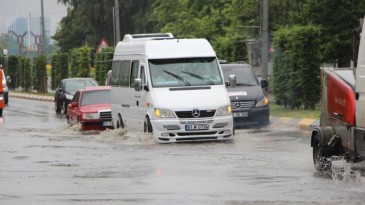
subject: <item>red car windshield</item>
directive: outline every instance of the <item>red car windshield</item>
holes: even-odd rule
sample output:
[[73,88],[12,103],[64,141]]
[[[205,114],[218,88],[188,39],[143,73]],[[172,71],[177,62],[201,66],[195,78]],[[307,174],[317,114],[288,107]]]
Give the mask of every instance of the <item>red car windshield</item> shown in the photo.
[[110,90],[98,90],[94,91],[84,91],[82,95],[81,104],[81,106],[91,105],[94,104],[110,104],[111,100]]

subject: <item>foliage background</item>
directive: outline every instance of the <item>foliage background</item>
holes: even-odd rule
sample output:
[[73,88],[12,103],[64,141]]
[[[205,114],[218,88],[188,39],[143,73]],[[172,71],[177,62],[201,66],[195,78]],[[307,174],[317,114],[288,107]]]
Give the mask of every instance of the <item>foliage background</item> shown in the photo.
[[[308,108],[312,107],[314,102],[319,100],[312,94],[317,92],[317,88],[305,84],[302,78],[310,78],[308,74],[315,75],[313,83],[319,86],[317,75],[321,63],[336,63],[340,67],[349,66],[352,59],[356,63],[357,50],[359,38],[357,31],[359,26],[359,19],[364,16],[365,0],[344,0],[340,1],[326,0],[269,0],[269,24],[270,40],[274,66],[274,89],[280,102],[293,108],[303,105]],[[144,33],[171,32],[177,38],[205,38],[209,40],[220,59],[231,61],[247,61],[249,57],[247,50],[248,42],[259,41],[261,33],[259,27],[261,23],[262,0],[119,0],[121,37],[129,33]],[[113,12],[114,0],[91,1],[87,0],[58,0],[58,2],[68,6],[67,16],[63,18],[57,31],[53,38],[57,43],[61,53],[65,54],[61,68],[58,60],[52,61],[55,70],[51,75],[56,79],[52,83],[52,88],[58,83],[60,74],[66,74],[61,77],[88,77],[91,68],[95,66],[95,76],[101,85],[110,64],[101,62],[110,60],[112,55],[94,54],[101,39],[105,38],[111,47],[115,46],[113,31]],[[306,32],[299,32],[294,28],[310,28],[313,36],[312,41],[305,41]],[[291,35],[280,35],[285,29],[289,32],[297,32],[294,36],[300,40],[296,42],[290,39]],[[305,93],[302,97],[297,94],[309,89],[314,93]],[[281,89],[291,90],[283,94],[277,91]],[[35,66],[31,73],[37,73],[36,70],[43,68]],[[20,78],[21,74],[15,71],[13,74]],[[5,36],[1,36],[0,45],[3,45],[2,40]],[[19,65],[25,65],[23,61],[18,61]],[[285,85],[278,82],[290,82]],[[294,49],[293,45],[303,50]],[[280,43],[280,41],[287,42],[287,44]],[[19,66],[18,70],[25,69]]]

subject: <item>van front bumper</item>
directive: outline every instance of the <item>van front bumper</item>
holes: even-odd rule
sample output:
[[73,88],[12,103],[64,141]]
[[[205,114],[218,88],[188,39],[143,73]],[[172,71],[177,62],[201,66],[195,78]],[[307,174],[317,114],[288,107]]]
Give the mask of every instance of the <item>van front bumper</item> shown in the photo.
[[196,141],[219,140],[228,140],[233,138],[233,117],[229,115],[230,116],[226,116],[211,118],[203,118],[195,119],[197,118],[181,119],[178,118],[174,119],[159,119],[151,120],[151,125],[152,123],[154,137],[160,142],[163,143],[187,141]]

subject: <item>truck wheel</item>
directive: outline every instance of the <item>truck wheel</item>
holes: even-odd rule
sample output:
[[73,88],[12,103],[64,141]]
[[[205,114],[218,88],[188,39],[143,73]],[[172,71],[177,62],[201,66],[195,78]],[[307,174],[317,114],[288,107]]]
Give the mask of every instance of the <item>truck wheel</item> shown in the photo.
[[314,166],[317,171],[327,171],[331,169],[331,163],[324,155],[321,149],[321,147],[318,139],[319,139],[318,133],[316,133],[314,137],[315,140],[313,144],[313,158]]
[[148,116],[146,116],[144,123],[144,130],[145,134],[146,132],[148,133],[152,133],[153,131],[152,125]]

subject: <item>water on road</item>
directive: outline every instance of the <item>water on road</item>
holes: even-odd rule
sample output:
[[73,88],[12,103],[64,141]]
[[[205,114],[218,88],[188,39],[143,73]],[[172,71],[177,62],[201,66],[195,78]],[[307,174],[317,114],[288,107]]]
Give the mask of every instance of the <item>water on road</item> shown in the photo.
[[312,151],[310,145],[309,132],[303,132],[294,127],[273,123],[269,127],[258,129],[247,129],[237,130],[234,140],[226,142],[197,142],[191,143],[157,144],[151,135],[128,130],[114,130],[81,132],[78,126],[68,127],[64,115],[55,115],[53,103],[20,99],[13,99],[5,111],[0,123],[0,204],[151,204],[223,204],[228,205],[251,204],[363,204],[365,200],[365,179],[360,172],[337,170],[332,176],[315,172],[312,160]]

